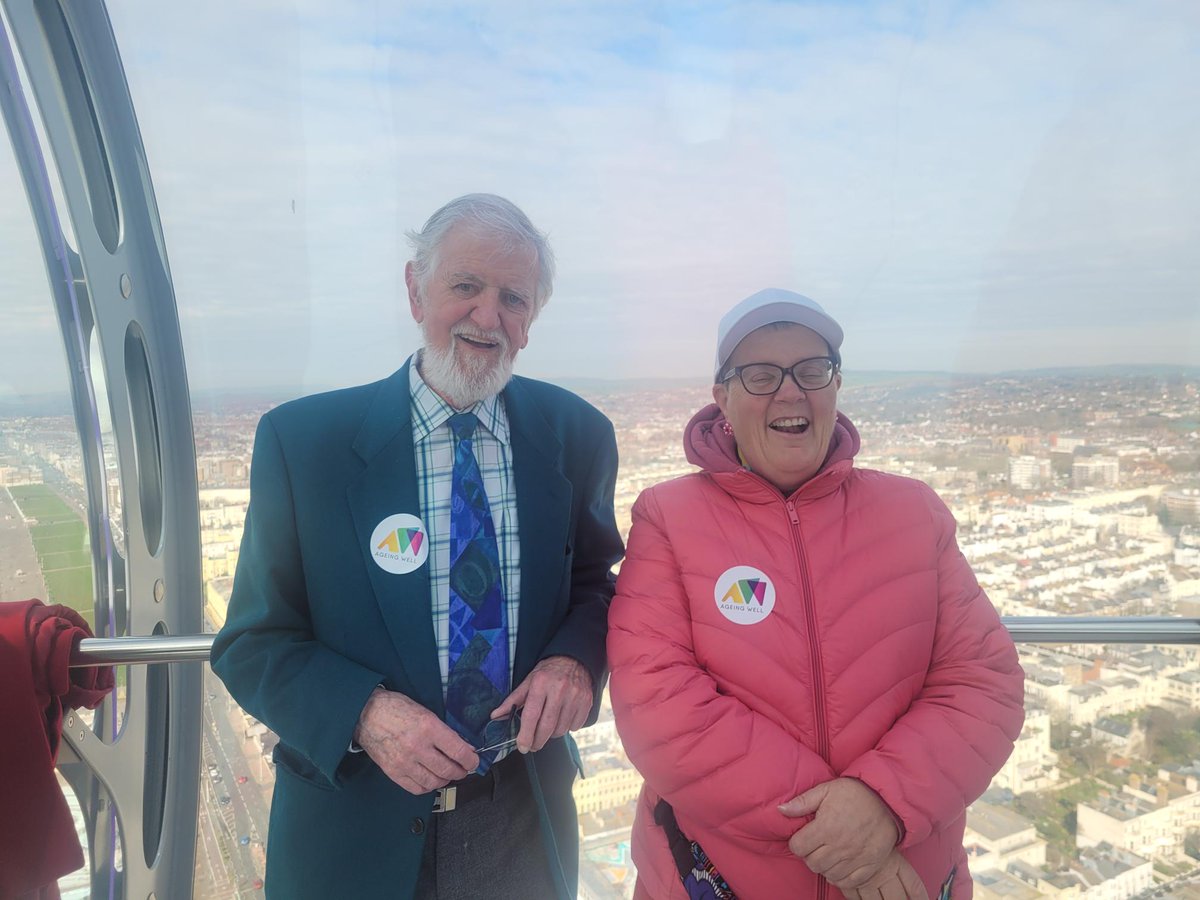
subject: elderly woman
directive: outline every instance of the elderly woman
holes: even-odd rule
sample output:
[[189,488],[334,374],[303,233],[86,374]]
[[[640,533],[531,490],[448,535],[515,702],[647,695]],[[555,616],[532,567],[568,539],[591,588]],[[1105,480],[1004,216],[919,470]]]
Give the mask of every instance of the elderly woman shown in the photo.
[[962,844],[966,806],[982,793],[1009,754],[1022,725],[1023,678],[1012,641],[956,544],[954,519],[935,493],[921,482],[853,466],[861,441],[851,421],[837,411],[842,329],[817,303],[797,293],[771,289],[752,295],[729,312],[719,324],[714,400],[686,426],[686,457],[703,470],[647,489],[639,498],[610,616],[611,691],[618,729],[630,758],[645,778],[632,837],[640,898],[838,898],[970,897],[972,887]]

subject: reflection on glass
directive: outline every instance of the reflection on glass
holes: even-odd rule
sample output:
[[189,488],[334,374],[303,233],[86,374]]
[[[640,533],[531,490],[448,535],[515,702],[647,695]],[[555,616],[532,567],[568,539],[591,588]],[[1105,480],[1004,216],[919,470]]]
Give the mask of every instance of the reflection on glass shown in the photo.
[[[99,423],[104,475],[104,489],[109,528],[115,551],[121,556],[125,557],[125,540],[123,508],[124,498],[120,478],[116,446],[113,430],[110,400],[97,331],[92,330],[89,347],[89,366]],[[124,618],[118,614],[118,621]],[[120,357],[120,347],[116,352]]]

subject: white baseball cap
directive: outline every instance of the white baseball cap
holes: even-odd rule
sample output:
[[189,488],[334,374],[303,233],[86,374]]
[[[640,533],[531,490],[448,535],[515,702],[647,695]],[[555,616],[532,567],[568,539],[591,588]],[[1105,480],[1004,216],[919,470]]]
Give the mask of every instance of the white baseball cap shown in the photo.
[[740,302],[721,318],[718,328],[718,340],[714,378],[718,377],[721,370],[740,342],[753,331],[765,325],[778,322],[795,323],[809,328],[824,339],[834,354],[838,354],[843,338],[842,327],[812,299],[794,292],[777,288],[768,288],[755,293]]

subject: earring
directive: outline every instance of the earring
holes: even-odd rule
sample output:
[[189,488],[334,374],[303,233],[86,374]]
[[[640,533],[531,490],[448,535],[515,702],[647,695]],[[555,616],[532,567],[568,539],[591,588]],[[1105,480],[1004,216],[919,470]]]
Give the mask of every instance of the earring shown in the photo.
[[728,421],[724,421],[721,425],[721,429],[725,435],[732,437],[734,434],[733,428]]

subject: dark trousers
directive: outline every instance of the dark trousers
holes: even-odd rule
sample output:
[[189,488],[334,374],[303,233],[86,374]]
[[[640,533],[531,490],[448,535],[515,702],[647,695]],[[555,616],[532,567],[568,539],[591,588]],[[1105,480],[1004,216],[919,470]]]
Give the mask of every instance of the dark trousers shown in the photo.
[[552,900],[558,896],[542,837],[537,806],[523,762],[515,753],[488,776],[495,784],[490,794],[469,801],[448,812],[431,815],[414,900]]

